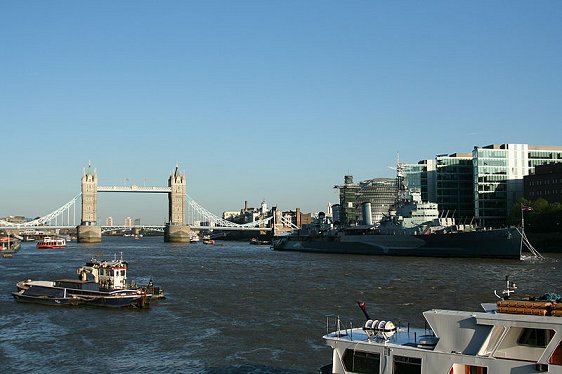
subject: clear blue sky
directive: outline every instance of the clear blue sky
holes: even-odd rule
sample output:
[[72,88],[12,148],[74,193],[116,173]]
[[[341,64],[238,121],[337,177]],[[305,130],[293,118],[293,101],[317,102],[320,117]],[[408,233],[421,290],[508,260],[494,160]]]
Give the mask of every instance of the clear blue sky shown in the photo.
[[[397,153],[405,163],[433,157],[439,153],[468,152],[474,147],[497,143],[524,143],[542,145],[562,145],[562,1],[299,1],[135,1],[1,1],[0,6],[0,112],[2,164],[0,176],[0,215],[42,216],[56,209],[79,193],[82,171],[90,159],[102,185],[164,185],[177,162],[187,175],[189,195],[214,213],[240,209],[246,200],[255,207],[263,200],[284,210],[300,207],[305,212],[324,210],[328,202],[338,202],[333,186],[342,182],[346,173],[358,180],[392,175]],[[120,221],[124,216],[140,217],[143,223],[162,223],[167,216],[166,195],[126,195],[104,194],[100,195],[99,220],[111,215]]]

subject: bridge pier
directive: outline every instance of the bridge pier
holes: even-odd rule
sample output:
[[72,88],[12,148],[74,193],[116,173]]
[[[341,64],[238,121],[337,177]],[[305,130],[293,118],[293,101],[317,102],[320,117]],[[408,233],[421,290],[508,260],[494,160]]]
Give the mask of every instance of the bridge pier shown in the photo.
[[77,226],[77,241],[80,243],[97,243],[101,242],[101,227],[99,226],[79,225],[81,226]]
[[89,164],[87,170],[84,170],[81,182],[82,202],[82,216],[81,225],[77,227],[77,241],[83,243],[97,243],[101,242],[101,227],[97,225],[96,219],[97,215],[97,176],[96,172],[91,170],[91,165]]
[[190,227],[185,224],[186,206],[186,177],[180,173],[178,165],[176,167],[174,173],[169,177],[168,184],[170,188],[170,192],[168,196],[169,204],[169,219],[164,230],[164,242],[186,243],[190,243]]
[[164,229],[164,241],[174,243],[186,243],[190,242],[190,227],[187,225],[166,225]]

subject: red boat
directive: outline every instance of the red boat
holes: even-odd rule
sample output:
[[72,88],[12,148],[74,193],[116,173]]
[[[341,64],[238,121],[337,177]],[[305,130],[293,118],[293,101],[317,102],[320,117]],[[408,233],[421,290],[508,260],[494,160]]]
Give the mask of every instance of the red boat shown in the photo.
[[42,249],[62,248],[66,247],[66,240],[63,238],[57,238],[45,237],[35,245],[37,246],[35,247]]

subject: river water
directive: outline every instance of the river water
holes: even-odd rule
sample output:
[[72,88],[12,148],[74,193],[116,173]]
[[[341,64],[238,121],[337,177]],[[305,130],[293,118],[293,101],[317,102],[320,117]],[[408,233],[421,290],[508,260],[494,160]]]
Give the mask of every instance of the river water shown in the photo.
[[[355,301],[365,301],[372,318],[423,326],[422,312],[432,308],[447,308],[478,310],[480,302],[494,302],[493,290],[503,290],[506,274],[519,285],[518,294],[541,295],[546,292],[562,292],[560,273],[562,254],[547,254],[548,261],[430,258],[311,254],[273,251],[270,247],[231,242],[220,242],[215,246],[200,244],[183,245],[164,243],[162,237],[146,237],[139,240],[122,237],[103,237],[103,243],[87,245],[70,242],[65,249],[39,250],[31,243],[22,243],[22,249],[12,258],[0,258],[0,373],[118,373],[314,373],[331,359],[331,352],[321,339],[326,330],[326,315],[338,315],[358,326],[363,322],[363,316]],[[75,270],[93,256],[103,254],[108,260],[121,253],[129,263],[129,279],[144,283],[151,279],[166,290],[166,299],[154,302],[145,310],[56,307],[17,303],[11,296],[17,281],[28,278],[48,280],[75,276]]]

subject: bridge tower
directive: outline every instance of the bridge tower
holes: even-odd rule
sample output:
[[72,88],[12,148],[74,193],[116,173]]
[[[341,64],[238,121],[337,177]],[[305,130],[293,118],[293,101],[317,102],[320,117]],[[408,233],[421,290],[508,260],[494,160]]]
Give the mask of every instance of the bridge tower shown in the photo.
[[168,196],[169,202],[169,218],[164,230],[164,240],[167,242],[174,242],[185,243],[190,241],[190,227],[185,223],[186,211],[186,178],[179,170],[179,166],[176,166],[175,171],[169,176],[168,184],[170,191]]
[[81,182],[82,202],[82,213],[81,224],[77,228],[77,238],[79,242],[90,243],[96,243],[101,242],[101,227],[97,225],[97,212],[96,208],[97,204],[97,175],[95,170],[92,172],[90,163],[87,170],[84,170]]

